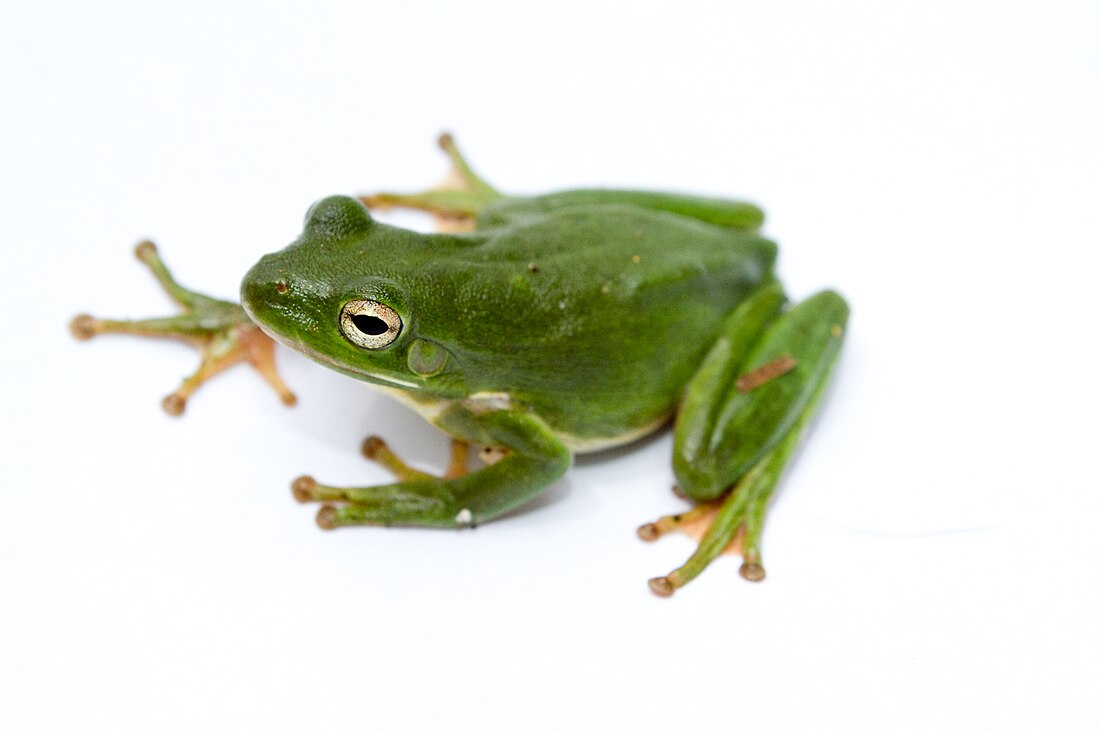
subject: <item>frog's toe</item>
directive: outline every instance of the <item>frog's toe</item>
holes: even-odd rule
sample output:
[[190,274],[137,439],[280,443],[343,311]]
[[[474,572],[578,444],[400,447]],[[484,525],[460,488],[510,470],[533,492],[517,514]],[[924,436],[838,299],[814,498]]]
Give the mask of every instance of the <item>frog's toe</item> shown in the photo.
[[179,416],[183,414],[185,410],[187,401],[187,397],[177,392],[165,396],[162,401],[162,409],[168,414],[174,416]]
[[292,493],[299,502],[322,502],[315,519],[319,527],[327,530],[353,525],[461,527],[472,525],[474,518],[470,509],[458,509],[444,482],[439,479],[366,487],[336,487],[320,484],[311,477],[302,475],[292,483]]
[[311,476],[300,476],[293,481],[291,486],[292,494],[299,503],[305,503],[316,500],[314,493],[317,483]]
[[[655,521],[639,526],[637,530],[638,537],[644,541],[653,542],[667,534],[675,532],[684,534],[699,542],[710,528],[721,505],[721,501],[700,502],[688,511],[663,516]],[[738,539],[736,535],[723,552],[734,553],[739,549]]]
[[312,476],[304,475],[295,479],[290,486],[293,497],[300,503],[321,502],[329,503],[354,501],[357,494],[368,490],[362,489],[347,489],[325,485],[318,482]]
[[438,226],[444,231],[473,231],[474,220],[481,211],[492,202],[502,198],[501,194],[475,173],[457,147],[452,135],[444,132],[438,139],[439,146],[447,155],[451,163],[451,173],[437,186],[424,192],[409,194],[382,192],[358,196],[359,200],[368,208],[377,211],[383,211],[395,208],[407,208],[425,211],[434,215]]
[[134,249],[134,254],[137,259],[145,264],[150,265],[159,260],[159,253],[154,243],[149,240],[143,240],[136,245]]
[[648,582],[649,587],[654,594],[661,597],[668,597],[672,596],[678,586],[674,584],[673,580],[668,575],[659,577],[651,578]]
[[369,460],[376,461],[380,460],[379,456],[388,449],[383,439],[378,436],[371,435],[364,439],[361,448],[362,455]]
[[87,314],[79,314],[70,321],[70,332],[77,340],[87,340],[99,333],[98,320],[92,316]]
[[364,457],[383,466],[400,480],[404,481],[431,478],[430,475],[409,465],[396,455],[381,437],[372,435],[365,438],[361,446],[361,452]]
[[739,574],[746,580],[754,582],[758,582],[764,580],[766,575],[765,571],[759,559],[759,556],[752,557],[746,552],[746,557],[739,570]]
[[[364,457],[383,466],[399,479],[404,481],[440,478],[411,466],[398,457],[381,437],[372,435],[365,438],[361,446],[361,452]],[[469,443],[452,438],[450,457],[442,478],[448,479],[461,477],[468,473]],[[482,453],[482,458],[486,464],[490,463]]]
[[[648,581],[649,589],[658,597],[671,597],[677,589],[683,586],[688,581],[680,571],[675,571],[669,575],[652,578]],[[745,559],[739,570],[741,577],[748,581],[757,582],[764,580],[765,572],[757,557],[753,560]]]
[[338,521],[338,508],[332,505],[324,505],[318,511],[315,519],[318,527],[324,530],[331,530],[335,529],[339,526]]

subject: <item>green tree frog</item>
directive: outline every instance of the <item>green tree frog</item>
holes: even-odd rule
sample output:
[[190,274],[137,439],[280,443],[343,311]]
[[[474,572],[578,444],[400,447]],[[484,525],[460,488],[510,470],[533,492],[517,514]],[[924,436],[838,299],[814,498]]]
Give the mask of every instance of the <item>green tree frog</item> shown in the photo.
[[[326,529],[351,525],[473,526],[505,514],[543,492],[567,471],[575,454],[631,442],[674,421],[673,468],[680,493],[698,504],[693,510],[644,525],[638,532],[645,540],[709,519],[697,550],[681,568],[649,581],[653,591],[666,597],[690,580],[731,544],[741,551],[744,578],[762,580],[760,541],[766,506],[818,403],[840,350],[849,310],[841,296],[827,289],[790,308],[774,274],[777,246],[757,233],[764,213],[752,204],[668,193],[595,189],[526,197],[504,196],[476,175],[447,135],[440,140],[456,171],[452,185],[419,193],[325,198],[309,208],[301,237],[280,251],[262,257],[243,278],[240,305],[207,297],[177,285],[149,242],[136,251],[185,312],[177,317],[116,322],[78,315],[71,326],[78,337],[117,332],[186,337],[204,349],[201,368],[164,401],[165,410],[178,415],[197,385],[236,361],[251,361],[289,405],[295,399],[275,373],[270,337],[294,351],[398,397],[453,438],[450,466],[438,477],[405,465],[379,438],[368,438],[363,450],[395,473],[394,483],[364,487],[333,487],[303,476],[292,483],[297,500],[321,503],[316,521]],[[395,206],[423,209],[458,227],[428,235],[375,221],[369,211]],[[482,466],[470,471],[466,455],[469,445],[484,446]]]

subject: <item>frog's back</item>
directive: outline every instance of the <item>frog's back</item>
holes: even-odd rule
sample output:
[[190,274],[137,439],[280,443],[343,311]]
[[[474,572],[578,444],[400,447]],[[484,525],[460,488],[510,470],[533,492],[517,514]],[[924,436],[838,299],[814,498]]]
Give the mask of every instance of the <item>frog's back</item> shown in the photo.
[[[771,280],[777,246],[762,237],[673,214],[624,204],[563,208],[544,215],[524,218],[480,234],[480,244],[461,250],[461,265],[447,258],[433,280],[447,290],[440,313],[426,314],[422,322],[449,323],[450,342],[473,391],[502,392],[534,409],[559,432],[598,445],[639,434],[666,419],[727,314],[754,289]],[[497,300],[485,299],[485,292],[503,293]]]
[[611,204],[623,204],[653,211],[662,211],[720,226],[750,232],[758,231],[764,220],[764,212],[754,204],[742,201],[657,191],[608,189],[578,189],[557,192],[533,197],[504,197],[489,204],[478,214],[478,226],[483,229],[507,224],[523,218],[547,214],[564,209],[580,207],[592,207]]

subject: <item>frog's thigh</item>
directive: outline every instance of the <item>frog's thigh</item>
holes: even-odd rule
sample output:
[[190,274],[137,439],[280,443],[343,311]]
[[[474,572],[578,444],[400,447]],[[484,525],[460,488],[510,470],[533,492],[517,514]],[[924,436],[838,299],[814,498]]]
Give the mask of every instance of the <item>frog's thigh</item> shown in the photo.
[[[698,500],[717,499],[777,447],[811,405],[827,377],[840,348],[848,311],[845,301],[833,291],[820,292],[780,315],[768,317],[767,308],[739,308],[688,388],[675,431],[674,468],[679,485],[689,497]],[[728,336],[756,333],[755,342]]]
[[[713,351],[704,367],[711,368],[709,380],[693,380],[694,387],[719,385],[715,375],[723,375],[725,390],[687,396],[684,403],[692,405],[687,427],[677,426],[675,468],[682,488],[693,498],[711,498],[731,487],[695,552],[684,565],[668,575],[650,580],[651,588],[660,595],[668,595],[698,574],[737,537],[744,560],[740,573],[748,580],[761,580],[764,576],[760,550],[760,539],[768,501],[813,416],[839,352],[849,309],[841,296],[828,290],[807,300],[767,324],[743,365],[729,367],[739,359],[729,349]],[[644,539],[653,539],[676,524],[659,521],[641,528]]]

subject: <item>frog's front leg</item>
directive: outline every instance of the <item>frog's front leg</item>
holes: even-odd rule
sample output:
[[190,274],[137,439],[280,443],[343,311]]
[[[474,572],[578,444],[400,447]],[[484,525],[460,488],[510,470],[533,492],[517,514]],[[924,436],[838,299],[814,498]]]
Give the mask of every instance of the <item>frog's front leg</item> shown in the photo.
[[242,362],[249,362],[279,395],[284,404],[293,405],[297,399],[276,373],[273,341],[252,322],[239,304],[210,297],[183,287],[172,276],[160,257],[154,244],[144,240],[135,247],[135,256],[147,266],[165,291],[184,311],[173,317],[133,320],[99,319],[86,314],[77,315],[70,323],[70,329],[75,338],[86,340],[100,334],[119,333],[151,337],[178,338],[194,345],[201,350],[200,366],[194,373],[185,378],[178,389],[163,399],[162,406],[170,415],[183,414],[188,399],[203,383],[230,366]]
[[375,444],[371,450],[385,450],[388,454],[371,456],[390,468],[401,480],[393,484],[356,488],[340,488],[320,484],[309,477],[298,478],[292,486],[297,500],[325,502],[317,517],[318,525],[327,529],[350,525],[388,525],[450,527],[472,526],[494,518],[529,501],[548,487],[568,469],[572,459],[571,453],[541,420],[530,414],[508,409],[485,410],[469,401],[450,404],[436,422],[439,426],[465,443],[485,444],[505,449],[504,455],[491,464],[470,473],[464,473],[457,468],[461,460],[453,456],[448,474],[440,478],[413,469],[400,462],[382,445]]
[[[376,462],[385,467],[398,478],[402,480],[425,478],[431,475],[410,466],[399,458],[379,436],[370,436],[364,440],[361,451],[366,458]],[[465,475],[468,471],[469,444],[464,441],[452,438],[451,443],[451,453],[447,468],[443,474],[443,478],[455,478]]]
[[[763,580],[764,572],[760,552],[760,540],[767,504],[815,412],[839,353],[849,311],[844,299],[833,291],[823,291],[781,314],[783,295],[777,286],[769,286],[738,308],[730,317],[725,328],[687,388],[675,429],[674,470],[681,489],[691,499],[719,504],[711,525],[701,539],[698,549],[684,565],[668,575],[650,580],[650,586],[658,595],[668,596],[698,574],[733,542],[738,542],[743,559],[741,575],[749,580]],[[640,528],[642,539],[653,539],[681,524],[676,518],[666,518]]]

